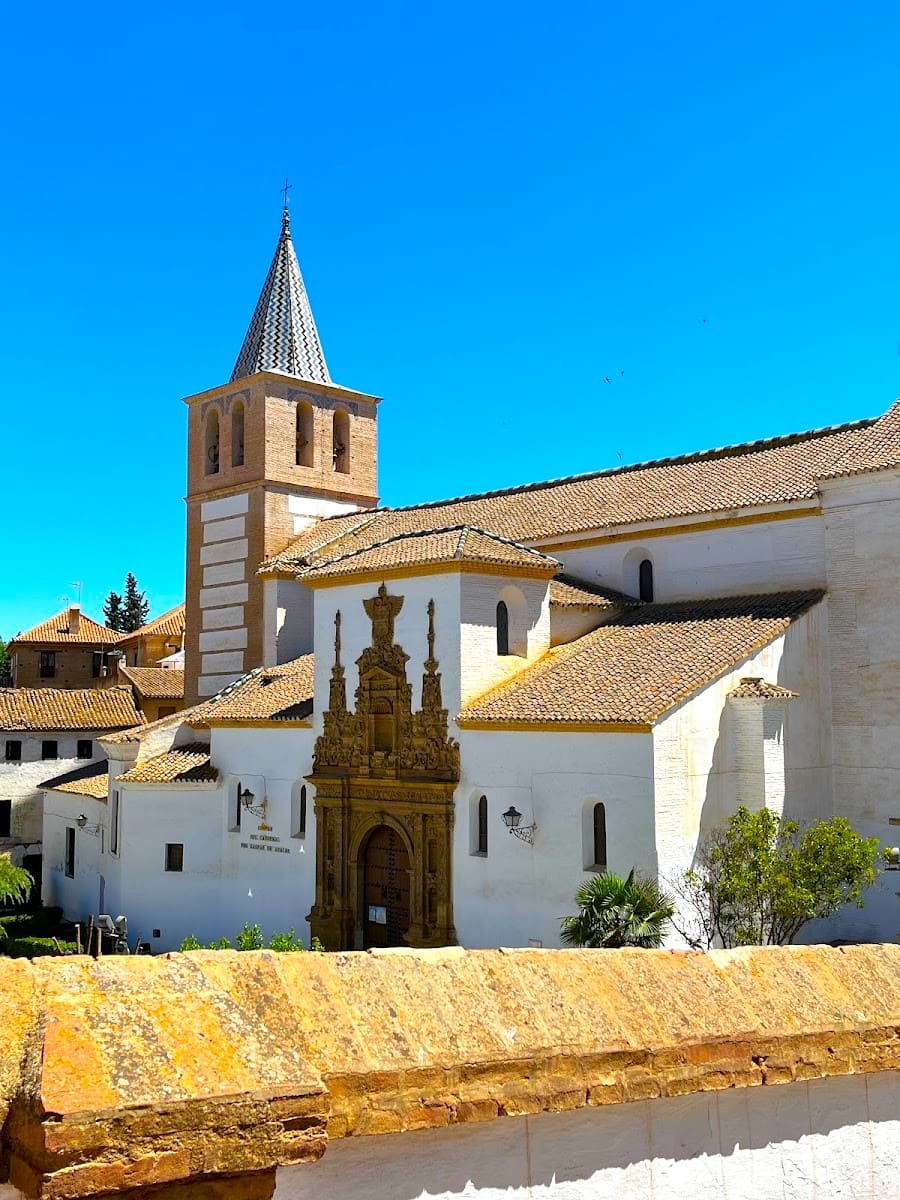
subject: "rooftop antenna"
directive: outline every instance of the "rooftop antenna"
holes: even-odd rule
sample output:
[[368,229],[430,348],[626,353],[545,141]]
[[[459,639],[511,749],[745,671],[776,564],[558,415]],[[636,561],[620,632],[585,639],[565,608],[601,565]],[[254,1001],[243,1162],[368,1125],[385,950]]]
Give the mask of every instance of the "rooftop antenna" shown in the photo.
[[80,607],[81,603],[82,589],[82,583],[79,581],[73,581],[70,585],[76,592],[76,599],[75,603]]

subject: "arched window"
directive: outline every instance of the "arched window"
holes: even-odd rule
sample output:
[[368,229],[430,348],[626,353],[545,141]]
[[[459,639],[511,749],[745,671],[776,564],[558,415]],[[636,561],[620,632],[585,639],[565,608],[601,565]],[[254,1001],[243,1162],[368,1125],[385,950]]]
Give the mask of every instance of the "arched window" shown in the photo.
[[593,867],[605,869],[607,864],[607,847],[605,805],[599,802],[592,807],[592,834],[593,838],[592,855]]
[[230,831],[236,831],[241,829],[241,812],[242,808],[241,799],[242,786],[239,778],[235,784],[232,802],[232,807],[231,820],[229,824]]
[[307,816],[307,789],[305,784],[295,783],[292,790],[291,803],[291,837],[302,838],[306,836]]
[[497,652],[498,656],[508,656],[510,652],[509,647],[509,616],[507,604],[502,600],[497,604],[496,613],[497,647]]
[[476,822],[476,848],[475,853],[486,856],[488,851],[488,804],[486,795],[481,795],[477,801]]
[[652,602],[654,597],[653,565],[650,559],[645,559],[641,561],[639,568],[639,597],[642,602],[648,603]]
[[334,412],[333,423],[333,466],[335,471],[342,473],[350,473],[350,427],[349,416],[346,411],[339,409]]
[[311,405],[303,400],[297,403],[296,414],[296,465],[313,467],[313,410]]
[[205,429],[205,442],[204,465],[205,474],[210,475],[218,473],[219,469],[219,419],[217,410],[213,407],[207,415]]
[[391,704],[386,698],[380,698],[375,701],[373,707],[373,750],[385,753],[392,753],[394,746],[394,731],[393,712]]
[[239,401],[233,407],[231,422],[231,451],[232,467],[244,466],[244,448],[245,412],[243,403]]

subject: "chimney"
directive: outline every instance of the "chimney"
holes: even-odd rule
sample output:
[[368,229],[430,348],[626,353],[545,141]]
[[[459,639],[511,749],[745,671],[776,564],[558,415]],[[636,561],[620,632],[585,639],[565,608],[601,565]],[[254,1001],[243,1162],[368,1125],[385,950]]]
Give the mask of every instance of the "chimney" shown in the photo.
[[70,636],[78,636],[80,628],[80,606],[76,604],[69,605],[68,616],[68,632]]

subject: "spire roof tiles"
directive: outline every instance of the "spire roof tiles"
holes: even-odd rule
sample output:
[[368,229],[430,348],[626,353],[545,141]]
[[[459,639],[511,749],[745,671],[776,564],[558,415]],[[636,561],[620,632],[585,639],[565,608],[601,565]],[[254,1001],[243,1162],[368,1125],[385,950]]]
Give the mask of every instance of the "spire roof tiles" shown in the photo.
[[289,213],[285,205],[282,220],[282,228],[277,247],[231,377],[237,380],[262,371],[275,371],[310,381],[327,384],[331,381],[291,237]]

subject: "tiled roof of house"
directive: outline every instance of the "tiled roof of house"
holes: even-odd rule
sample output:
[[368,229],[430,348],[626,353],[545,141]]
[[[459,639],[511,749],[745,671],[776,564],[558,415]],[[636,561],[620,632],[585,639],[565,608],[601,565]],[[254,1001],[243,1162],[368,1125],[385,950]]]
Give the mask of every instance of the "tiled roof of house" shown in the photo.
[[314,672],[314,655],[308,654],[279,666],[256,668],[195,709],[189,723],[193,725],[198,722],[209,724],[269,721],[279,722],[304,720],[312,713]]
[[596,608],[607,609],[630,608],[638,606],[640,601],[616,590],[585,583],[567,574],[559,574],[550,582],[550,602],[553,607]]
[[547,725],[610,724],[647,726],[686,697],[735,666],[786,629],[789,623],[819,599],[823,593],[808,591],[641,606],[573,642],[550,651],[532,667],[462,708],[459,723]]
[[11,731],[58,731],[117,730],[140,724],[142,716],[135,706],[130,688],[93,689],[19,688],[15,689],[0,689],[0,729]]
[[133,684],[141,697],[148,699],[169,699],[182,700],[184,696],[184,671],[154,667],[127,667],[119,665],[119,675]]
[[117,777],[119,781],[133,783],[172,783],[215,782],[218,778],[218,771],[211,765],[209,745],[204,743],[191,743],[175,747],[166,752],[137,763],[122,775]]
[[877,423],[871,419],[843,425],[518,487],[397,509],[384,508],[326,518],[299,535],[283,551],[263,565],[262,571],[298,574],[311,563],[388,541],[397,535],[467,525],[524,543],[633,524],[811,500],[817,496],[817,480],[853,451],[865,454],[865,435]]
[[738,686],[728,693],[728,698],[745,699],[775,700],[784,701],[796,698],[799,694],[779,685],[767,682],[760,677],[745,677],[740,679]]
[[119,644],[124,645],[147,635],[170,637],[180,639],[184,632],[185,626],[185,604],[181,603],[138,629],[131,632],[119,635]]
[[205,706],[201,703],[150,722],[128,728],[102,739],[113,744],[125,744],[131,742],[141,742],[152,736],[157,732],[173,726],[188,725],[192,728],[201,729],[205,728],[205,724],[199,711]]
[[108,795],[108,763],[104,760],[90,763],[50,779],[39,785],[42,789],[90,797],[99,800],[106,800]]
[[83,612],[79,613],[77,632],[70,632],[70,609],[67,608],[29,629],[16,635],[11,641],[20,644],[73,644],[96,645],[113,643],[117,641],[120,635],[114,631],[94,621]]
[[850,446],[835,466],[822,475],[829,477],[845,476],[864,472],[881,470],[900,465],[900,400],[897,400],[888,411],[866,430],[858,443]]
[[330,377],[291,238],[289,214],[286,206],[283,211],[282,228],[277,247],[231,377],[234,381],[264,370],[275,371],[320,383],[330,383]]
[[367,573],[398,573],[410,567],[467,564],[482,566],[487,570],[494,566],[530,574],[553,574],[560,566],[554,559],[511,541],[472,527],[462,525],[448,528],[401,534],[363,548],[346,549],[346,539],[333,548],[336,552],[333,557],[322,558],[323,550],[316,562],[302,571],[302,577],[311,583],[322,578],[332,578]]

